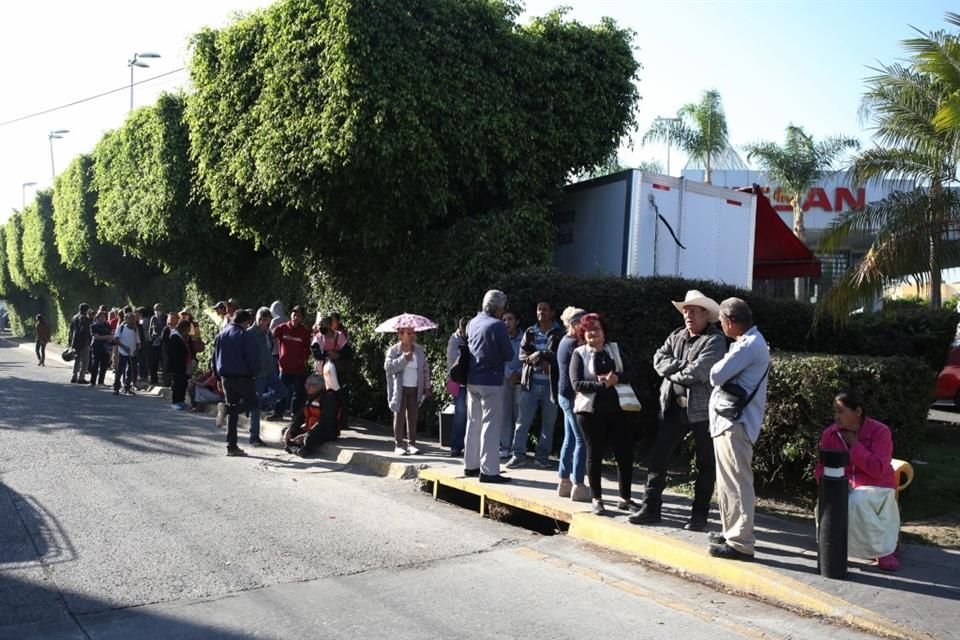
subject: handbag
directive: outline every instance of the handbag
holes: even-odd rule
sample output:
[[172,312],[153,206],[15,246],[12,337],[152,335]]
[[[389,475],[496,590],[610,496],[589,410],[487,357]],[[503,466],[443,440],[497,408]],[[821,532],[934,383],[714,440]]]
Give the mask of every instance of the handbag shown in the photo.
[[587,393],[577,392],[574,401],[574,413],[594,413],[594,407],[595,393]]
[[733,421],[739,420],[742,415],[743,410],[747,407],[758,391],[769,371],[769,364],[753,392],[749,393],[741,386],[732,382],[727,382],[719,388],[718,401],[713,410],[720,416]]
[[64,350],[61,355],[61,359],[66,362],[72,362],[76,357],[76,350],[71,347]]
[[641,412],[642,406],[633,389],[629,384],[618,384],[614,386],[618,395],[618,399],[621,409],[626,412]]
[[449,374],[450,380],[460,385],[466,385],[467,381],[469,366],[469,347],[462,342],[459,346],[459,351],[457,359],[454,364],[450,369]]

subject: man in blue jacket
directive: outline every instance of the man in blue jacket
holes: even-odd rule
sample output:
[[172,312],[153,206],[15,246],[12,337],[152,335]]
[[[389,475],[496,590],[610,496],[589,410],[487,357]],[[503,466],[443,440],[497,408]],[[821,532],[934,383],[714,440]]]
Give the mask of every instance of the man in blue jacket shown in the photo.
[[259,372],[260,364],[259,348],[255,335],[246,331],[252,321],[252,316],[249,311],[240,310],[216,338],[214,353],[214,374],[221,380],[228,412],[227,456],[246,456],[245,452],[237,446],[237,428],[239,412],[243,410],[250,411],[257,405],[257,399],[255,379]]
[[479,476],[479,482],[499,483],[508,482],[509,478],[500,475],[499,444],[503,413],[504,374],[505,364],[513,359],[514,351],[505,325],[500,319],[505,311],[507,299],[502,291],[492,290],[485,293],[481,311],[468,323],[467,338],[470,357],[467,379],[467,405],[468,419],[464,452],[465,475],[469,477]]

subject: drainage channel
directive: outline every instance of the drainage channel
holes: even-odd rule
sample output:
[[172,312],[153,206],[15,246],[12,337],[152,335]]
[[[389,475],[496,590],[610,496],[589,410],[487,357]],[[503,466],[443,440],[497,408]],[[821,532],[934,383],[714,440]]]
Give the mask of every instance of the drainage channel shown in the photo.
[[[433,494],[435,499],[467,509],[501,523],[525,529],[544,536],[551,536],[566,533],[569,527],[569,523],[511,505],[502,503],[488,497],[484,497],[430,480],[420,480],[420,490]],[[484,510],[481,514],[481,504]]]

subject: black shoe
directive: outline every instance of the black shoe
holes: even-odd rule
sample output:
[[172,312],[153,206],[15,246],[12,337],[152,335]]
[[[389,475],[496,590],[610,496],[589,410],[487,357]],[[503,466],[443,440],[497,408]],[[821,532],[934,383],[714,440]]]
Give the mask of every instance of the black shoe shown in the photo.
[[511,481],[510,478],[499,474],[495,475],[488,475],[481,473],[479,475],[479,482],[484,483],[495,483],[493,484],[507,483]]
[[754,558],[753,554],[744,553],[737,550],[725,543],[721,544],[710,544],[708,551],[711,556],[724,559],[747,561],[752,561]]
[[251,445],[249,446],[259,447],[266,446],[264,442],[261,439],[257,438],[258,439],[251,440],[249,444]]
[[451,450],[449,454],[451,458],[462,458],[464,454],[462,450]]
[[632,500],[619,500],[617,504],[617,509],[624,511],[629,511],[633,513],[639,512],[642,508],[641,505]]
[[704,516],[692,515],[683,528],[688,531],[701,532],[706,530],[708,523],[708,519]]
[[118,396],[120,392],[119,393],[119,389],[114,389],[113,391],[113,395]]
[[708,532],[708,541],[712,544],[716,544],[721,545],[726,543],[726,538],[722,533],[714,532]]
[[75,378],[71,378],[70,381],[71,384],[75,384],[77,383],[77,379]]
[[298,447],[291,445],[285,445],[283,450],[287,453],[292,454],[297,454],[299,447]]
[[228,447],[226,455],[230,457],[244,457],[247,455],[246,452],[238,447]]
[[660,523],[662,519],[660,510],[657,508],[652,508],[645,504],[644,504],[639,511],[628,518],[629,522],[633,524],[643,525]]
[[474,469],[464,469],[464,476],[467,477],[476,477],[480,476],[480,470],[481,469],[478,468]]

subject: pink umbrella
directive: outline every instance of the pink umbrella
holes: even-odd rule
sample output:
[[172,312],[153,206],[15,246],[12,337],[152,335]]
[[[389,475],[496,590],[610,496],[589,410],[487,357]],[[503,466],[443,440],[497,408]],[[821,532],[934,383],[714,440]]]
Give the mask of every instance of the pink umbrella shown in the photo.
[[412,329],[417,332],[429,330],[437,328],[437,324],[428,318],[415,314],[404,313],[386,320],[376,327],[373,331],[385,333],[391,333],[403,328]]

